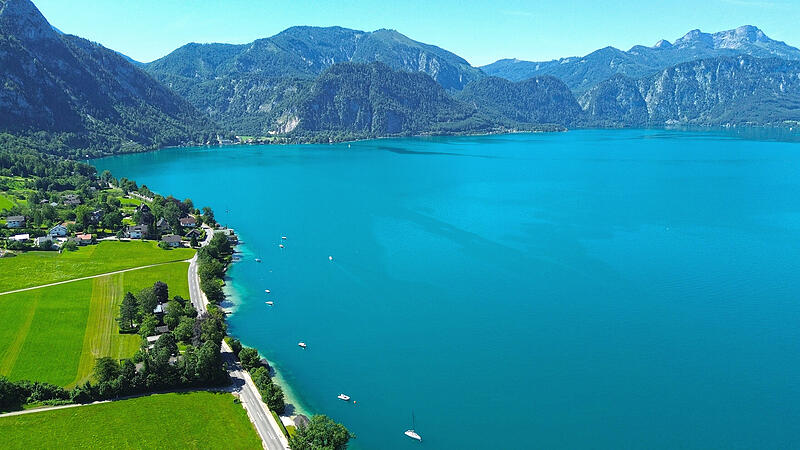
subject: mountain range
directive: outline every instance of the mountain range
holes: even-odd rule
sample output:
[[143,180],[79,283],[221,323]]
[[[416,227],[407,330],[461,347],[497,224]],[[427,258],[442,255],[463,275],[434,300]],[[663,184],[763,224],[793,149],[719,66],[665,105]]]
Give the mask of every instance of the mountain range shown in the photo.
[[63,34],[52,27],[29,0],[0,0],[0,112],[0,130],[17,134],[37,135],[50,143],[51,147],[67,153],[76,149],[114,152],[148,149],[200,140],[216,126],[184,99],[132,65],[118,54],[99,45],[75,36]]
[[788,60],[800,60],[800,50],[779,41],[772,40],[759,29],[753,26],[743,26],[735,29],[711,34],[693,30],[672,43],[666,40],[661,40],[651,47],[636,45],[627,52],[609,46],[595,51],[583,57],[573,57],[545,62],[532,62],[506,58],[480,68],[487,74],[502,77],[514,81],[521,81],[535,76],[546,75],[554,76],[564,81],[575,93],[581,93],[618,74],[633,78],[641,78],[678,64],[695,60],[744,54],[760,58],[768,58],[775,57]]
[[385,136],[503,132],[526,130],[559,130],[567,128],[689,125],[708,126],[743,125],[794,126],[800,119],[800,50],[770,38],[753,25],[708,35],[695,29],[673,43],[663,40],[651,47],[635,46],[626,52],[608,46],[583,57],[539,63],[505,59],[478,69],[459,56],[438,47],[413,40],[391,29],[367,32],[337,27],[292,27],[276,35],[246,44],[188,44],[153,62],[142,64],[101,45],[54,30],[30,0],[0,0],[0,131],[37,138],[52,152],[71,155],[116,153],[191,143],[216,142],[221,136],[278,136],[284,141],[328,141]]

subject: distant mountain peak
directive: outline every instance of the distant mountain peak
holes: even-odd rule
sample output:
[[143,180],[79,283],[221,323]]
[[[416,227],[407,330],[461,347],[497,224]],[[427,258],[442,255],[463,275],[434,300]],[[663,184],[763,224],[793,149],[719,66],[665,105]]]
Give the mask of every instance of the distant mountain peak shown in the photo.
[[57,34],[54,29],[47,21],[33,3],[29,0],[0,0],[0,30],[4,33],[31,40],[39,40],[51,38],[57,38]]
[[658,49],[663,49],[672,48],[673,46],[668,40],[662,39],[661,38],[653,47],[653,48]]

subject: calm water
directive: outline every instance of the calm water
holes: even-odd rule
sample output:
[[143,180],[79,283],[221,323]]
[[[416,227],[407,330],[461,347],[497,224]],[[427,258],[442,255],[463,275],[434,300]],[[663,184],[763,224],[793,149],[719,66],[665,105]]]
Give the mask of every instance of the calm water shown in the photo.
[[[94,161],[101,168],[216,209],[220,222],[236,228],[244,241],[243,260],[229,271],[238,306],[230,321],[232,333],[273,360],[306,409],[341,420],[358,435],[352,447],[373,449],[552,448],[800,448],[800,144],[695,132],[591,130],[557,134],[386,140],[327,146],[276,146],[174,149]],[[401,434],[410,426],[412,409],[424,441],[420,446]],[[354,397],[356,406],[335,399],[341,391]],[[265,306],[267,288],[276,306]],[[305,352],[296,346],[301,339],[310,345]]]

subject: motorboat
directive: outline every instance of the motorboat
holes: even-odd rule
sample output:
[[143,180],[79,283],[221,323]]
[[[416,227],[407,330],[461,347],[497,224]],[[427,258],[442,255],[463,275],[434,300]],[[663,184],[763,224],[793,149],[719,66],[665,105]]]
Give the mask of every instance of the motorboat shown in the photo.
[[337,398],[344,401],[349,401],[351,397],[343,393],[337,396]]
[[298,345],[300,347],[304,349],[307,348],[307,344],[303,342],[299,342]]
[[264,303],[268,304],[266,305],[273,306],[274,304],[274,302],[272,301],[268,301]]

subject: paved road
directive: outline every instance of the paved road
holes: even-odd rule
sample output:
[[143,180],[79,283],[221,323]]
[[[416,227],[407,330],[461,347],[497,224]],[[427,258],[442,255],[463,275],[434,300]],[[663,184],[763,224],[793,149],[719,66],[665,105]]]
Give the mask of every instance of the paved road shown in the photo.
[[263,402],[259,393],[249,374],[243,370],[229,346],[223,340],[222,351],[223,360],[227,364],[230,376],[233,382],[233,392],[238,393],[239,397],[258,433],[261,438],[264,448],[271,450],[282,450],[289,449],[288,442],[265,403]]
[[[233,384],[231,388],[233,392],[237,393],[260,437],[264,448],[271,450],[284,450],[289,449],[288,443],[279,426],[275,421],[266,404],[262,401],[259,393],[249,374],[243,370],[229,346],[223,340],[221,349],[223,360],[227,365]],[[190,300],[199,313],[203,313],[207,311],[208,300],[199,286],[197,255],[191,259],[188,273],[189,281]],[[207,245],[213,237],[213,230],[204,226],[207,236],[201,246]]]
[[[0,295],[10,294],[32,290],[80,281],[116,274],[159,266],[169,264],[173,264],[177,262],[190,262],[193,260],[187,260],[185,261],[176,261],[154,264],[121,270],[73,279],[42,285],[35,286],[26,288],[3,292],[0,292]],[[193,259],[196,259],[196,254]]]

